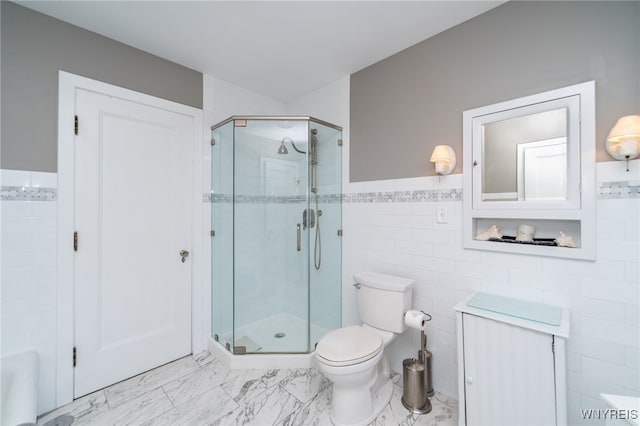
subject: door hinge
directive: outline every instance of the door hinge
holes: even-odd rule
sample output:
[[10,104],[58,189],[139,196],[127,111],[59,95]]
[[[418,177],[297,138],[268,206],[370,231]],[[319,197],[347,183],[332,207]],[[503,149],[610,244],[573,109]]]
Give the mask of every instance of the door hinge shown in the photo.
[[556,354],[555,353],[555,341],[553,337],[552,338],[552,346],[551,344],[552,349],[552,353]]
[[338,146],[342,147],[343,145],[343,139],[338,139],[337,142]]
[[215,230],[211,230],[210,232],[210,236],[213,237],[215,237]]
[[73,348],[73,367],[76,367],[77,363],[77,350],[75,346]]
[[343,230],[342,229],[338,229],[337,231],[337,235],[340,236],[344,235],[343,234]]
[[210,142],[211,146],[214,146],[216,143],[215,138],[211,138]]
[[79,232],[75,231],[73,237],[73,247],[75,252],[79,251],[78,250],[78,233]]
[[77,135],[78,135],[79,122],[78,117],[76,114],[74,117],[74,134]]

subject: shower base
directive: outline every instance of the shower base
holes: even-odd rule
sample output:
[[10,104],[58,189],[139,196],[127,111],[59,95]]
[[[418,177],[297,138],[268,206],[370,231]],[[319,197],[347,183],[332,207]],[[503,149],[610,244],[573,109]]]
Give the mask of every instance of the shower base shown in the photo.
[[[286,313],[282,313],[241,326],[236,329],[236,342],[248,343],[247,351],[255,350],[255,353],[235,355],[230,352],[220,343],[211,338],[209,344],[209,351],[231,369],[260,368],[308,368],[312,366],[313,353],[308,353],[307,336],[307,325],[306,321],[294,315]],[[311,347],[325,334],[330,331],[311,323],[310,331]],[[227,341],[231,341],[231,335],[224,335]]]

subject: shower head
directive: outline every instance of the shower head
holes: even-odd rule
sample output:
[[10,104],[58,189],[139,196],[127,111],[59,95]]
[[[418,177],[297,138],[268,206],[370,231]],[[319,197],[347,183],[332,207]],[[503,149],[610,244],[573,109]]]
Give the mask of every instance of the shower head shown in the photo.
[[280,154],[288,154],[288,151],[285,145],[285,142],[291,142],[291,139],[287,137],[286,137],[282,139],[280,147],[278,149],[277,153]]

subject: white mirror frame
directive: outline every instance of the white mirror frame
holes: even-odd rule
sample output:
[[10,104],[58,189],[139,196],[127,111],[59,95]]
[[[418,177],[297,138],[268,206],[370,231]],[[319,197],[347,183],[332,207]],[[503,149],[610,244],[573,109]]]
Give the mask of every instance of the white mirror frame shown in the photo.
[[[595,82],[591,81],[470,110],[463,112],[463,206],[464,210],[463,243],[464,248],[593,260],[595,256]],[[568,107],[567,164],[567,199],[562,201],[482,201],[482,124],[521,115],[523,111],[528,114],[547,109],[555,104]],[[553,238],[561,231],[571,234],[578,248],[557,247],[489,241],[480,241],[473,239],[490,223],[510,230],[504,234],[514,235],[512,227],[517,223],[534,224],[544,238]]]

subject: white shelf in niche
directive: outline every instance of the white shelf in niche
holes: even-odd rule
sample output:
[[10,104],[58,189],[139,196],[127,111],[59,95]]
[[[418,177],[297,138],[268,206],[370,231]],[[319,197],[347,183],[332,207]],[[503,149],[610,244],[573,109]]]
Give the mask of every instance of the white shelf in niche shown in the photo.
[[573,220],[542,219],[522,218],[518,219],[508,218],[474,218],[472,224],[473,235],[477,235],[493,225],[497,225],[504,236],[516,237],[519,224],[525,224],[534,226],[536,230],[534,238],[551,239],[557,238],[560,232],[570,236],[578,247],[574,248],[517,243],[473,240],[467,242],[466,247],[476,249],[534,255],[581,259],[591,258],[589,254],[582,244],[581,220]]

